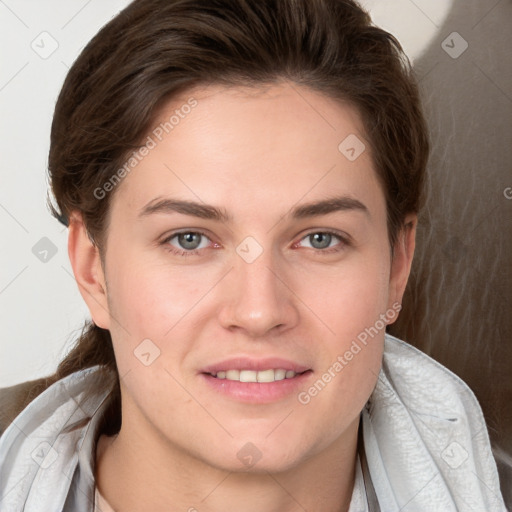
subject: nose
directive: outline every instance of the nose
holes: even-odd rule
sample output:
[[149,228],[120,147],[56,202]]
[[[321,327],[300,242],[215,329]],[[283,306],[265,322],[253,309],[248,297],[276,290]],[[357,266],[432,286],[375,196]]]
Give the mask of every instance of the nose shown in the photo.
[[243,331],[246,336],[250,338],[264,337],[294,327],[298,321],[297,298],[292,289],[292,285],[283,269],[278,267],[270,250],[264,250],[252,263],[237,254],[234,259],[234,266],[226,277],[222,291],[222,306],[219,316],[220,322],[225,329]]

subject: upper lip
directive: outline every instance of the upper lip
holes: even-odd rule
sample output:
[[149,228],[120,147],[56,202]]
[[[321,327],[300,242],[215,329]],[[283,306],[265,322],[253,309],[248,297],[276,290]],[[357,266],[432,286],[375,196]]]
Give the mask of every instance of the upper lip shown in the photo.
[[230,358],[207,366],[202,369],[201,372],[215,374],[220,371],[224,371],[232,369],[259,371],[270,369],[278,369],[291,370],[298,374],[311,369],[310,367],[299,363],[284,359],[275,357],[270,358],[258,359],[242,356]]

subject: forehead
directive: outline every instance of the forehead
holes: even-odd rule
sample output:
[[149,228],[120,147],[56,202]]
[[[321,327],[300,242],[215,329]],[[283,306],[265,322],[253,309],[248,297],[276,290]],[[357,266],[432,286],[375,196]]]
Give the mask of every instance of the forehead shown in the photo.
[[[254,207],[265,208],[311,200],[316,197],[341,193],[360,197],[381,206],[383,195],[377,182],[369,147],[365,139],[363,125],[356,108],[295,84],[281,83],[259,88],[209,86],[192,89],[172,99],[159,111],[144,141],[149,148],[126,175],[116,190],[114,205],[137,211],[157,196],[169,196],[215,204],[240,206],[239,214],[254,212]],[[346,153],[347,148],[354,151]]]

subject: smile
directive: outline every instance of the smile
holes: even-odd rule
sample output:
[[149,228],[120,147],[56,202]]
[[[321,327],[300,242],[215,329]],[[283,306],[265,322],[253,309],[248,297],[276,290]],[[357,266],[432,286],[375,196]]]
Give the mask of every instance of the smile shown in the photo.
[[250,370],[243,370],[232,369],[225,371],[220,371],[215,374],[210,374],[218,379],[223,379],[242,382],[261,383],[266,383],[278,381],[295,377],[297,374],[294,370],[276,369],[270,369],[258,371]]

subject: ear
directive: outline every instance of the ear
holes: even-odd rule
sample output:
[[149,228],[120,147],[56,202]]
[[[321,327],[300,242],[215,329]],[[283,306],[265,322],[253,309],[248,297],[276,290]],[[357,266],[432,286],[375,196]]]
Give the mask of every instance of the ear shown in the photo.
[[401,304],[404,292],[406,287],[410,272],[415,248],[415,242],[417,223],[418,219],[416,214],[408,214],[404,221],[404,225],[398,234],[397,240],[395,244],[391,265],[389,289],[388,302],[388,309],[397,303]]
[[87,305],[94,323],[98,326],[105,329],[109,329],[110,321],[110,316],[107,298],[106,283],[98,248],[93,244],[88,235],[80,213],[74,211],[70,216],[68,242],[68,253],[75,278],[82,296]]

